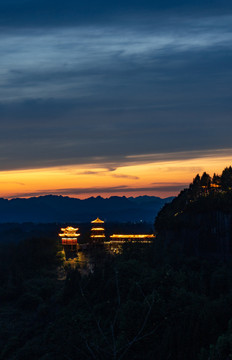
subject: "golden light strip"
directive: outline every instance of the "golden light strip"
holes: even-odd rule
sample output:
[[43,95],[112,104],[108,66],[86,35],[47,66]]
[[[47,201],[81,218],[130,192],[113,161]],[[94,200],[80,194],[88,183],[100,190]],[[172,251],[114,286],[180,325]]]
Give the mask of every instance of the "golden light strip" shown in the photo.
[[106,236],[104,235],[91,235],[92,238],[104,238]]
[[133,234],[128,235],[118,234],[114,234],[109,237],[111,238],[155,238],[155,235],[151,234],[153,235],[145,234],[135,234],[131,235]]

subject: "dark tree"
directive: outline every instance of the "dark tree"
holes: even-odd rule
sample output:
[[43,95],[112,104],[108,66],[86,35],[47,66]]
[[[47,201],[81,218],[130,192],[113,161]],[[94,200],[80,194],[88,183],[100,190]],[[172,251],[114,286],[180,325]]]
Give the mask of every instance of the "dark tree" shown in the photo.
[[200,182],[201,186],[205,186],[205,187],[209,188],[211,183],[211,179],[210,175],[205,172],[204,172],[201,177]]
[[199,186],[201,184],[200,180],[200,176],[198,173],[193,180],[193,186]]
[[218,175],[214,173],[212,180],[212,184],[219,185],[221,185],[221,177]]
[[223,171],[221,177],[221,181],[222,189],[225,190],[231,190],[232,188],[232,167],[230,166],[231,167],[226,167]]

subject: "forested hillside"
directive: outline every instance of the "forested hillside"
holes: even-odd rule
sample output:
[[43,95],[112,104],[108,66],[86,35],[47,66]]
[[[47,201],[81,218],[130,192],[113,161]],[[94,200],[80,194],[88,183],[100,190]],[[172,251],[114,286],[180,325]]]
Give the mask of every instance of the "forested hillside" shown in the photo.
[[184,256],[174,249],[168,251],[158,244],[125,246],[123,254],[113,257],[102,252],[101,257],[97,251],[94,272],[82,274],[78,269],[67,268],[67,280],[58,278],[57,268],[62,264],[62,258],[57,257],[58,246],[56,240],[42,239],[33,239],[14,245],[1,247],[0,258],[1,269],[0,302],[0,360],[14,360],[37,359],[44,360],[83,359],[122,359],[197,360],[227,360],[232,345],[231,338],[232,300],[232,264]]
[[215,175],[211,178],[208,174],[204,173],[200,176],[198,174],[190,185],[188,189],[183,190],[170,204],[166,204],[161,210],[158,215],[155,222],[155,228],[158,234],[158,238],[168,245],[178,244],[183,251],[192,255],[210,255],[221,258],[221,261],[231,257],[232,251],[232,168],[229,167],[224,169],[221,175]]

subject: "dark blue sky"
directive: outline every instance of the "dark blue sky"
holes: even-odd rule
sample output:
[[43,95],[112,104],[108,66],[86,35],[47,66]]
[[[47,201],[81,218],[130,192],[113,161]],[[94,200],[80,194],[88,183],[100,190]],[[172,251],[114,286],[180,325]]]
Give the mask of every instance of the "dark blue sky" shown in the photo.
[[228,1],[113,1],[45,1],[9,0],[0,2],[0,25],[1,29],[0,46],[0,119],[1,123],[0,142],[0,170],[20,169],[78,164],[113,163],[117,166],[128,162],[130,156],[154,154],[154,158],[178,158],[178,153],[187,158],[193,157],[196,151],[203,154],[208,150],[231,149],[232,121],[232,3]]

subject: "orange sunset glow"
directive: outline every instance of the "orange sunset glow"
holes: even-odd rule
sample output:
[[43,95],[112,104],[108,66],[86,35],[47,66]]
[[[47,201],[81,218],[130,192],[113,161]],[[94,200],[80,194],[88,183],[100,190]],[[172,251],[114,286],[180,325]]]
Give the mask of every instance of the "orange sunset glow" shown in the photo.
[[232,160],[232,156],[220,151],[216,154],[211,155],[207,153],[202,157],[195,157],[191,159],[175,160],[151,161],[138,158],[136,162],[134,161],[122,165],[118,165],[114,168],[97,165],[73,165],[47,168],[35,169],[4,171],[0,172],[1,192],[0,196],[5,198],[37,196],[49,194],[60,195],[64,195],[83,199],[92,196],[99,196],[108,197],[113,195],[124,196],[137,196],[146,194],[164,197],[177,195],[182,188],[187,187],[197,173],[208,172],[211,176],[214,173],[220,173],[224,167],[231,165]]

